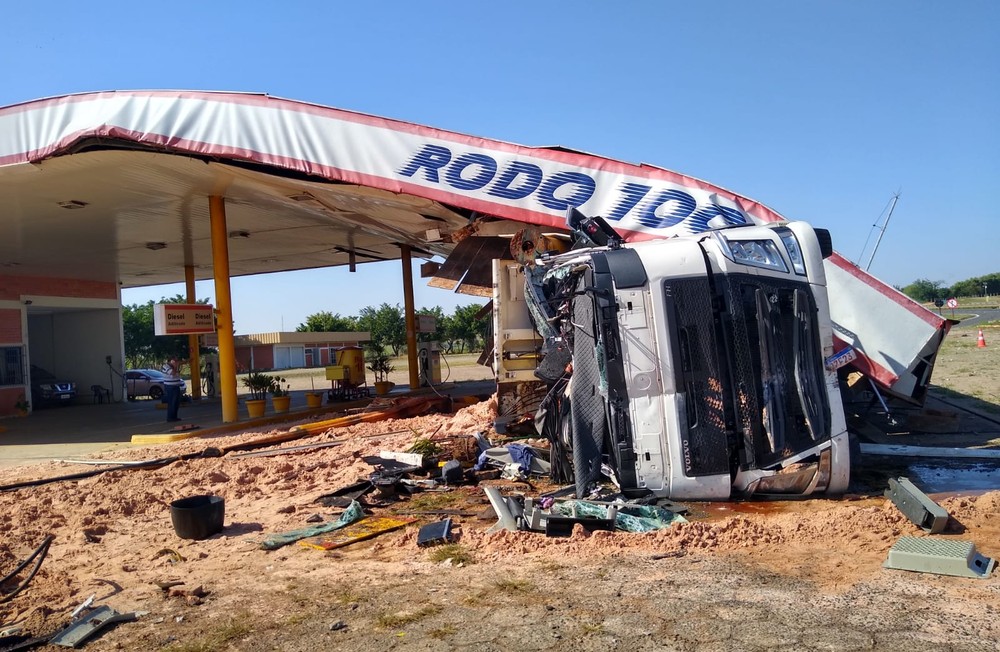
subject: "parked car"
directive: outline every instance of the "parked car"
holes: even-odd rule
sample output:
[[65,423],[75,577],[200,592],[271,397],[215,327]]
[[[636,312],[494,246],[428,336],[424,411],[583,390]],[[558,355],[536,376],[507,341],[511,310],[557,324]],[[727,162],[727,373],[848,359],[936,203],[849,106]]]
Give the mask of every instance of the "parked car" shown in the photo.
[[75,382],[60,378],[44,369],[31,364],[30,372],[31,376],[31,388],[32,402],[35,407],[58,404],[71,404],[77,393]]
[[[164,393],[164,383],[167,379],[166,375],[157,369],[135,369],[126,371],[125,376],[125,385],[127,400],[134,401],[137,397],[148,396],[155,400],[160,399]],[[186,384],[181,391],[182,395],[186,393]]]

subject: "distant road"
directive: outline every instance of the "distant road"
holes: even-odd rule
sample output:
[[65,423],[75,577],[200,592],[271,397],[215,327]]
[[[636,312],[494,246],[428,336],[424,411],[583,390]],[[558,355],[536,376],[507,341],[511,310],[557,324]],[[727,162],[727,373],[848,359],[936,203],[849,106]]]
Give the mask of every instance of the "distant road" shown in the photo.
[[[986,322],[995,321],[1000,320],[1000,309],[963,309],[960,307],[955,311],[965,314],[972,313],[976,315],[962,321],[960,325],[962,327],[976,326]],[[942,316],[949,317],[950,313],[950,309],[942,309]]]

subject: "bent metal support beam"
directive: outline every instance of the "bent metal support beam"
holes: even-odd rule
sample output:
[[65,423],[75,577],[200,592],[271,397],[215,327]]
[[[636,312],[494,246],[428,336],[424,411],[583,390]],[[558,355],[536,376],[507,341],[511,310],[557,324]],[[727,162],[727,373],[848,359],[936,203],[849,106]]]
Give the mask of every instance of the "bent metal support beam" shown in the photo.
[[234,422],[238,420],[238,402],[237,395],[235,350],[229,277],[228,239],[224,198],[220,196],[209,196],[213,265],[216,299],[216,322],[219,350],[220,386],[224,424]]

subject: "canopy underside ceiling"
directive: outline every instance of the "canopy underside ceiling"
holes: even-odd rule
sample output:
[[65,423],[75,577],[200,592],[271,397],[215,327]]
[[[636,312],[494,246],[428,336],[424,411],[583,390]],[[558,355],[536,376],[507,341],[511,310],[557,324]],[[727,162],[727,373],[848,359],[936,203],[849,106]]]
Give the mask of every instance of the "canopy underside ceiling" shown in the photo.
[[0,176],[0,194],[6,201],[0,209],[4,237],[0,239],[0,274],[83,279],[120,283],[125,288],[183,281],[185,265],[194,266],[196,280],[213,278],[208,196],[225,197],[231,277],[235,276],[344,265],[361,263],[400,258],[399,244],[410,244],[416,257],[447,256],[453,245],[441,238],[469,224],[469,217],[431,200],[362,186],[288,178],[263,171],[173,154],[105,149],[52,158],[37,164],[14,166]]

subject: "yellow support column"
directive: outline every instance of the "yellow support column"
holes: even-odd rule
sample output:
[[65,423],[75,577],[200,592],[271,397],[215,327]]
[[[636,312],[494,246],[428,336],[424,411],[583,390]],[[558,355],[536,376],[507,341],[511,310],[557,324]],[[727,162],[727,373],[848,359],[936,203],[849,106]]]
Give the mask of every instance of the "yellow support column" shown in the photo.
[[224,198],[219,196],[210,196],[209,201],[211,228],[211,238],[216,301],[216,320],[219,351],[220,390],[222,403],[223,423],[230,423],[238,420],[238,400],[237,396],[235,351],[229,278],[228,239]]
[[404,305],[408,366],[410,391],[416,390],[419,386],[419,373],[416,340],[416,326],[411,259],[411,250],[409,245],[400,245],[403,277]]
[[[191,395],[194,400],[201,400],[200,355],[199,336],[195,334],[189,334],[189,361],[191,376]],[[196,295],[195,286],[194,267],[191,265],[185,265],[186,299],[189,304],[196,303],[197,299]]]

